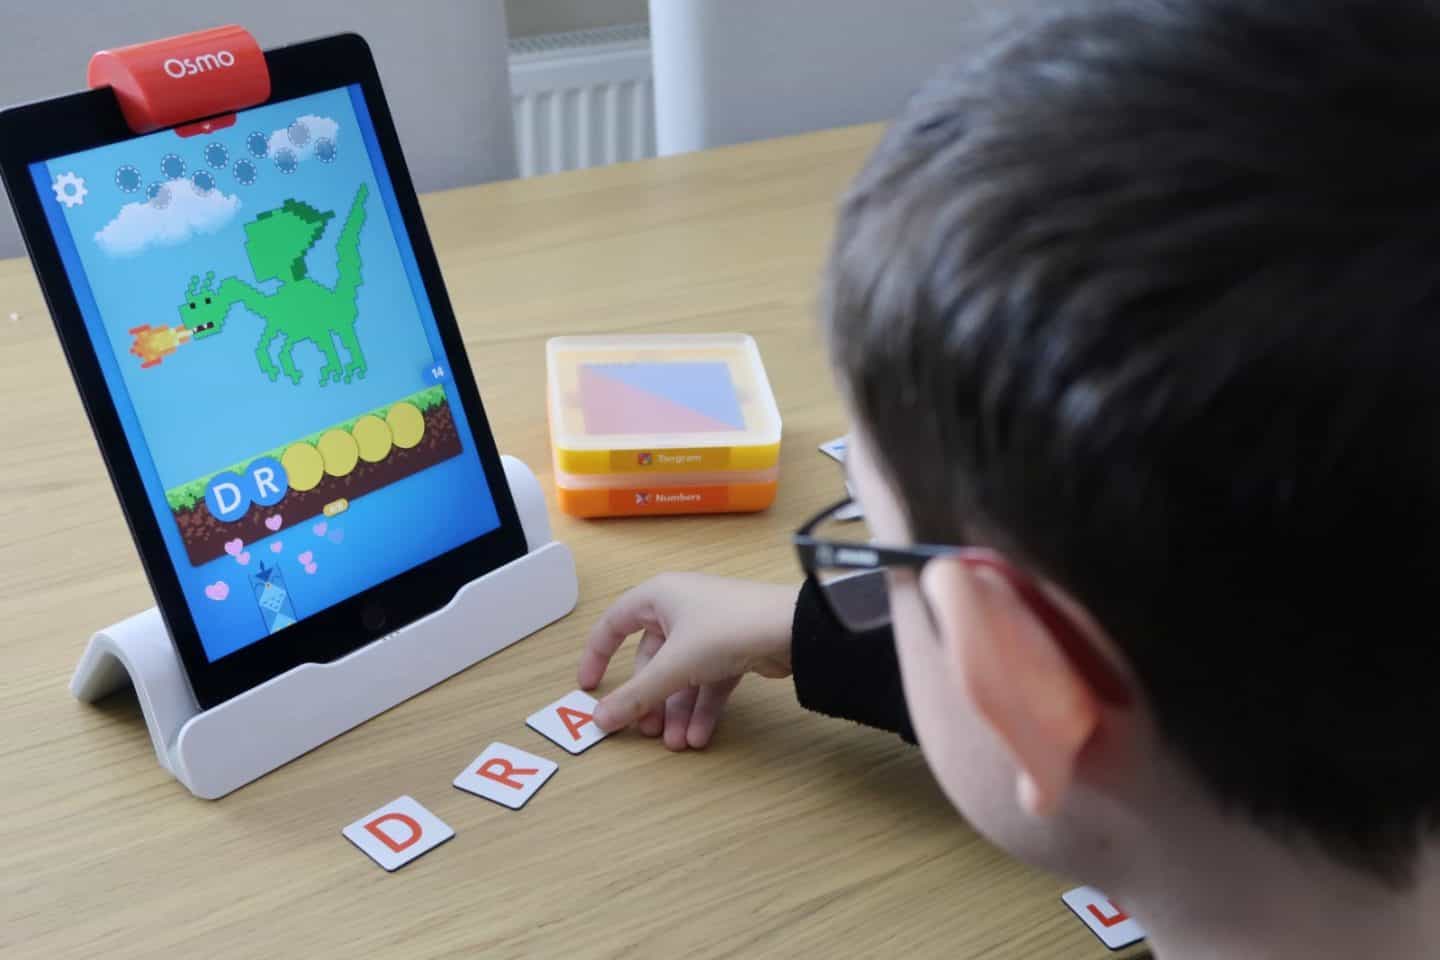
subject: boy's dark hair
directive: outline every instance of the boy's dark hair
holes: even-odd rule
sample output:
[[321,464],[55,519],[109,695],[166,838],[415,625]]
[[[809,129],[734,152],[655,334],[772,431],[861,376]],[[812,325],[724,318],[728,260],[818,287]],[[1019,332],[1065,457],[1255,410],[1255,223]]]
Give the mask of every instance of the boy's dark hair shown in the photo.
[[1440,12],[1434,2],[1194,0],[1094,6],[1037,23],[915,97],[863,171],[841,212],[825,297],[833,355],[860,421],[903,500],[917,540],[992,544],[1071,592],[1112,636],[1130,662],[1167,738],[1225,805],[1293,841],[1308,842],[1396,887],[1409,883],[1419,847],[1440,816],[1435,609],[1440,583]]

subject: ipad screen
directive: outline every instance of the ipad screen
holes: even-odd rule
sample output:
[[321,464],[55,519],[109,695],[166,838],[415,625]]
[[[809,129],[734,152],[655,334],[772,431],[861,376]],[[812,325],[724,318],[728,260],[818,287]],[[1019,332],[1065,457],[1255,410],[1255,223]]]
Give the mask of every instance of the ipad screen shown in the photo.
[[30,169],[205,651],[212,662],[498,527],[497,511],[448,364],[359,85],[241,111],[230,126],[202,133],[166,131],[34,164]]

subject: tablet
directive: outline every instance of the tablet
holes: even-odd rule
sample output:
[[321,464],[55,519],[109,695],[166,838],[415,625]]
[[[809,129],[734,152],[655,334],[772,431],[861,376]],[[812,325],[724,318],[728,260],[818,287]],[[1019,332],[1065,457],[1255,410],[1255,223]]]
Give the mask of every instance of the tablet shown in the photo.
[[524,537],[368,47],[352,34],[267,51],[271,99],[201,131],[194,124],[135,137],[108,87],[0,112],[0,167],[65,351],[161,612],[200,706],[210,707],[301,663],[330,661],[445,605],[463,584],[525,553]]

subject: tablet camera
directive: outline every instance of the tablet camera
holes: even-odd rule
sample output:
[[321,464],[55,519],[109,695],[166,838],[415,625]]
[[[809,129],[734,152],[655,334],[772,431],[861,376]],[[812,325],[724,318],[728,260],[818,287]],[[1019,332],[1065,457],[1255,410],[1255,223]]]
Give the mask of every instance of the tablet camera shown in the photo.
[[226,167],[229,160],[229,152],[223,143],[215,142],[205,146],[204,155],[207,164],[214,169],[222,169]]
[[120,190],[126,193],[137,193],[143,186],[143,178],[139,169],[131,164],[124,164],[117,169],[115,176],[115,183]]
[[265,159],[269,153],[269,141],[267,135],[259,131],[253,131],[246,137],[246,146],[251,156],[257,159]]
[[275,151],[273,158],[276,168],[283,174],[292,174],[298,169],[299,161],[295,151],[287,147],[283,147]]
[[252,161],[242,158],[233,165],[232,173],[236,181],[243,186],[254,185],[258,176],[258,169]]
[[334,162],[337,157],[337,151],[334,141],[327,137],[322,137],[315,140],[314,152],[315,157],[323,163],[329,164]]
[[174,180],[184,178],[187,168],[184,160],[174,153],[165,155],[162,159],[160,166],[162,174],[169,180]]

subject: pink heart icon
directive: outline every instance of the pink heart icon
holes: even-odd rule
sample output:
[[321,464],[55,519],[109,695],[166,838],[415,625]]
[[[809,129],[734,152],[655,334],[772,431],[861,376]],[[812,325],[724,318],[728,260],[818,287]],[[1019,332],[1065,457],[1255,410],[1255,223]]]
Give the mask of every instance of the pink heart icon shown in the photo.
[[324,521],[319,521],[312,527],[313,533],[317,536],[324,536],[327,530],[327,523]]
[[244,551],[235,556],[235,558],[240,565],[247,565],[251,557],[250,553],[248,551]]
[[329,533],[328,539],[332,542],[338,544],[343,542],[344,536],[344,529],[338,528]]
[[237,556],[243,548],[243,541],[239,538],[235,538],[224,543],[225,552],[229,555],[233,556]]
[[299,554],[296,559],[303,566],[307,566],[311,564],[313,560],[313,552],[308,550]]
[[313,574],[316,572],[317,566],[316,564],[312,562],[305,565],[304,569],[307,574]]
[[204,593],[209,599],[217,601],[223,601],[228,597],[229,587],[225,581],[219,581],[204,587]]
[[282,515],[277,514],[266,518],[265,523],[266,528],[273,532],[281,528],[282,520]]
[[283,543],[280,541],[275,541],[270,546],[270,550],[274,553],[280,553],[283,548]]

